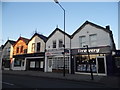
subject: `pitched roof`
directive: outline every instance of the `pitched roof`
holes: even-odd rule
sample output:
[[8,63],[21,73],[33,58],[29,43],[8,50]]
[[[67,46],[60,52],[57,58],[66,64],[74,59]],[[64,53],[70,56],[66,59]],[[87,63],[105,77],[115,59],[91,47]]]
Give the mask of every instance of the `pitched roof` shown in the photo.
[[72,39],[75,35],[76,34],[80,31],[85,27],[85,25],[89,24],[94,27],[101,29],[110,34],[110,37],[113,43],[113,48],[116,49],[115,43],[114,42],[113,35],[111,30],[100,26],[91,22],[87,21],[83,24],[83,25],[78,28],[72,35],[71,37]]
[[57,28],[48,36],[48,40],[52,35],[55,35],[53,34],[57,31],[61,31],[60,32],[66,35],[70,38],[71,38],[71,36],[65,32],[58,28]]
[[19,40],[23,40],[27,45],[29,41],[29,39],[27,38],[21,37],[20,36],[14,45],[14,47]]
[[90,24],[90,25],[100,29],[104,30],[105,32],[112,33],[112,31],[98,25],[88,21],[87,21],[77,29],[72,35],[73,38],[74,36],[74,35],[80,31],[88,24]]
[[5,47],[8,42],[12,45],[13,45],[17,42],[12,40],[7,40],[5,44],[3,45],[3,49]]
[[31,38],[29,41],[30,41],[36,36],[37,36],[43,40],[45,43],[47,41],[47,37],[41,34],[35,33]]

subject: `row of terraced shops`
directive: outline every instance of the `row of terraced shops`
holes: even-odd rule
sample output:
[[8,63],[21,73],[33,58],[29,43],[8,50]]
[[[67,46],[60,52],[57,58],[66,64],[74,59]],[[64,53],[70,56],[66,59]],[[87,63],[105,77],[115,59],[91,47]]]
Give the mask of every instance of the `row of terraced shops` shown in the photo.
[[[105,28],[88,21],[86,21],[83,25],[78,28],[72,35],[70,35],[62,31],[61,29],[57,28],[47,37],[36,33],[30,38],[32,39],[26,39],[22,37],[21,37],[12,45],[11,43],[11,47],[13,47],[12,51],[8,51],[12,54],[8,55],[12,57],[9,61],[10,63],[10,69],[13,70],[36,70],[46,72],[54,72],[63,73],[63,69],[64,65],[65,65],[65,73],[76,74],[90,74],[90,64],[91,62],[92,71],[94,75],[110,75],[119,70],[116,69],[119,68],[119,59],[115,59],[120,57],[120,55],[114,54],[113,56],[113,51],[116,51],[116,49],[112,33],[109,26],[106,26]],[[87,53],[87,47],[84,46],[88,45],[88,52]],[[4,64],[5,59],[6,58],[2,58]],[[65,36],[65,45],[64,42],[64,34]],[[64,51],[64,47],[62,46],[65,46],[65,54]],[[3,54],[3,57],[5,57],[5,54]],[[6,47],[5,43],[4,48]],[[89,51],[89,57],[88,54]],[[64,63],[65,60],[65,64]]]

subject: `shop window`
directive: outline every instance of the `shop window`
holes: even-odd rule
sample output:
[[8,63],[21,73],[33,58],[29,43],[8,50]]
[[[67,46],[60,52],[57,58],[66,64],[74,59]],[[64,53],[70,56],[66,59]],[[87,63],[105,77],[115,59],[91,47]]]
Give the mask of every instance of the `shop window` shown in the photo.
[[92,70],[93,72],[97,72],[96,65],[96,57],[93,58],[93,56],[91,56],[92,58],[91,57],[89,62],[88,57],[87,55],[79,55],[77,56],[76,57],[76,72],[83,72],[90,73],[90,64],[88,63],[91,63]]
[[30,61],[30,68],[35,68],[35,61]]
[[62,48],[63,46],[63,40],[61,38],[59,41],[59,48]]
[[41,61],[40,64],[40,68],[43,68],[43,61]]
[[115,59],[116,67],[120,69],[120,57],[115,57]]
[[21,60],[19,60],[15,59],[14,64],[14,66],[21,66]]
[[56,48],[56,40],[54,40],[53,43],[53,48]]
[[86,44],[85,37],[86,36],[81,36],[79,37],[80,47],[82,47]]
[[[56,57],[54,58],[53,59],[53,67],[51,68],[56,69],[63,69],[64,65],[64,58],[62,57]],[[69,57],[65,57],[65,69],[69,69]]]
[[93,47],[97,45],[97,34],[91,34],[93,35],[89,35],[89,42],[91,47]]
[[40,48],[41,44],[39,41],[37,44],[37,52],[40,52]]

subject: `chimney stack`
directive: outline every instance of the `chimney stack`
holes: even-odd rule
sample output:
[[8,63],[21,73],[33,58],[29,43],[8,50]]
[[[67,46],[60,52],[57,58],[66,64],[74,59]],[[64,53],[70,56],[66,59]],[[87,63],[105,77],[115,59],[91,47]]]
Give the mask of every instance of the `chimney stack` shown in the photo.
[[110,30],[110,26],[109,25],[105,27],[107,28],[105,29]]

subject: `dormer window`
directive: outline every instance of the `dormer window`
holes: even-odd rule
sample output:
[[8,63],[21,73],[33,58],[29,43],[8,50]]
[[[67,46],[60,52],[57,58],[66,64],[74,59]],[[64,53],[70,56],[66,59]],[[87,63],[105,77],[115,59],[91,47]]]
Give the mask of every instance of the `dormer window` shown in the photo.
[[53,48],[56,48],[56,40],[54,40],[53,43]]
[[93,34],[89,35],[89,42],[91,47],[97,46],[97,34]]
[[32,43],[32,46],[31,51],[34,52],[35,48],[35,43]]
[[59,48],[62,48],[63,46],[63,40],[61,38],[59,41]]
[[17,47],[16,52],[17,53],[19,53],[19,47]]
[[21,46],[20,53],[24,52],[23,51],[23,46]]
[[80,43],[80,47],[83,47],[86,43],[85,38],[87,37],[83,36],[80,36],[79,39]]
[[37,52],[40,52],[40,48],[41,44],[39,41],[37,44]]

